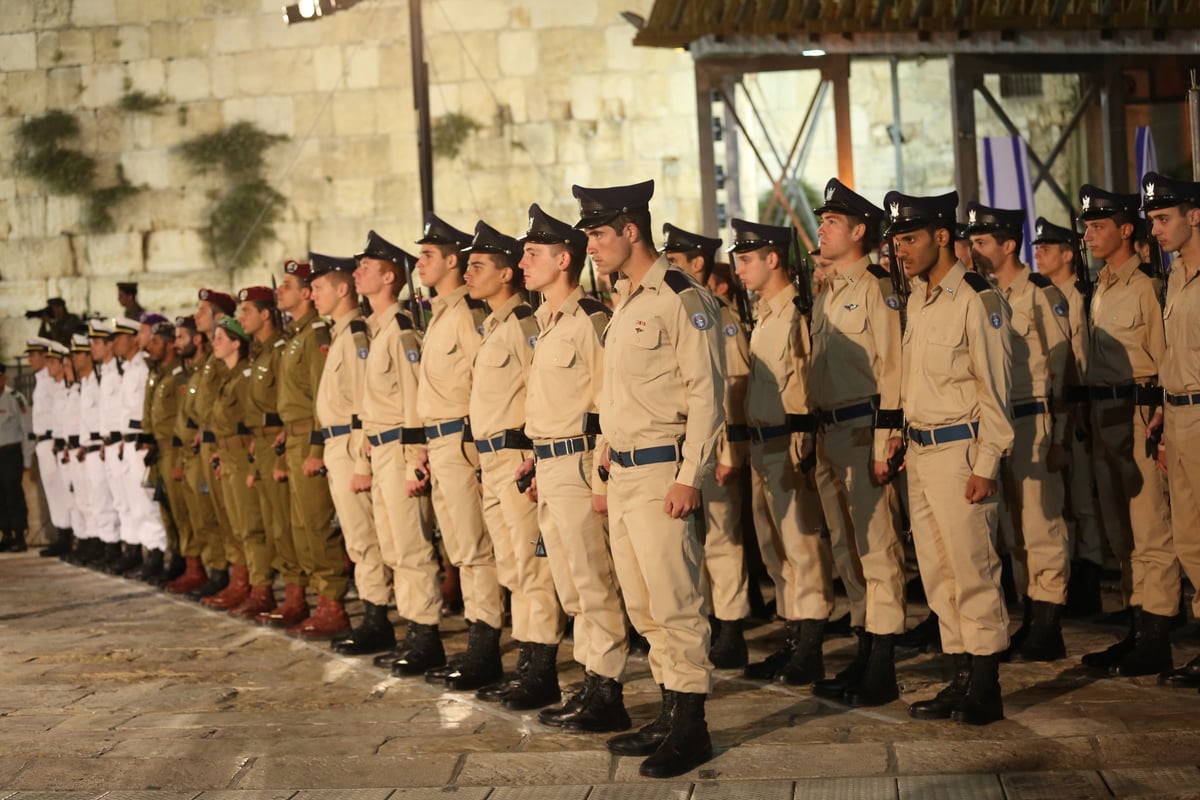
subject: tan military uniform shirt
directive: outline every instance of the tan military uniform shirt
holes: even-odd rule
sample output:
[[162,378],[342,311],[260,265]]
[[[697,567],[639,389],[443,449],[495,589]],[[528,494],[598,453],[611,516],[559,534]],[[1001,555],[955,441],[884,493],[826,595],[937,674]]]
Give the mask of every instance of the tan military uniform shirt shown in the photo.
[[[811,402],[816,408],[831,410],[864,402],[878,396],[878,409],[900,409],[901,359],[901,339],[899,302],[893,289],[890,275],[877,267],[882,276],[871,271],[869,258],[864,257],[834,274],[816,297],[813,310],[812,365],[808,386]],[[887,429],[877,429],[874,434],[873,457],[880,462],[887,458],[887,440],[901,432]]]
[[[327,323],[319,318],[314,309],[291,323],[287,331],[288,341],[280,358],[277,394],[278,412],[284,423],[289,425],[311,423],[315,415],[315,397],[329,347],[330,339]],[[311,443],[308,455],[320,458],[323,453],[323,444]]]
[[601,311],[591,314],[579,305],[585,294],[578,286],[568,296],[557,313],[552,313],[547,304],[543,304],[534,312],[541,331],[533,355],[526,393],[525,424],[527,436],[535,441],[572,438],[582,435],[584,414],[597,412],[596,398],[602,385],[604,351],[601,339],[609,317]]
[[1001,458],[1011,449],[1014,434],[1009,415],[1011,342],[1005,304],[993,288],[977,291],[966,281],[966,267],[958,261],[927,299],[927,281],[915,280],[908,304],[907,326],[904,334],[902,400],[908,425],[920,429],[932,429],[978,421],[978,450],[972,473],[995,481]]
[[1200,279],[1200,270],[1194,271],[1189,280],[1184,277],[1184,265],[1181,259],[1176,262],[1168,279],[1167,298],[1164,314],[1166,350],[1165,357],[1161,363],[1161,382],[1166,392],[1175,395],[1200,393]]
[[472,383],[471,368],[479,349],[481,339],[480,324],[468,301],[466,287],[462,286],[445,296],[437,296],[431,301],[432,316],[424,336],[423,352],[425,356],[420,363],[417,406],[421,419],[429,424],[462,418],[468,415]]
[[[508,429],[521,429],[525,423],[526,379],[537,342],[537,326],[530,307],[518,293],[484,320],[484,333],[475,361],[469,408],[472,433],[477,440],[496,436]],[[518,314],[526,315],[523,321]]]
[[1114,386],[1157,378],[1166,347],[1162,313],[1155,291],[1154,281],[1139,268],[1140,260],[1135,255],[1117,268],[1107,264],[1101,271],[1097,280],[1091,306],[1091,353],[1088,363],[1087,381],[1090,386]]
[[[399,427],[413,429],[422,428],[422,419],[417,409],[419,374],[421,359],[421,343],[410,319],[396,303],[388,308],[372,314],[368,321],[371,337],[370,351],[366,359],[361,403],[359,413],[365,434],[374,435]],[[403,449],[409,480],[416,480],[415,471],[422,444],[404,444]],[[360,463],[355,470],[360,471],[366,466]]]
[[1085,383],[1087,364],[1090,353],[1090,331],[1087,324],[1083,297],[1072,279],[1058,287],[1067,302],[1071,344],[1072,358],[1068,366],[1065,381],[1067,386],[1079,386]]
[[740,318],[733,304],[714,293],[714,298],[720,310],[719,336],[722,344],[725,369],[725,386],[723,406],[726,422],[718,438],[715,449],[716,463],[729,467],[741,467],[748,461],[748,441],[730,441],[727,430],[730,425],[744,426],[746,422],[745,405],[750,373],[748,341]]
[[810,410],[807,381],[811,355],[807,324],[795,305],[796,289],[790,284],[768,300],[759,300],[756,311],[756,324],[750,341],[750,371],[746,405],[746,419],[751,426],[759,428],[784,425],[788,414],[807,414]]
[[[1063,442],[1066,431],[1067,415],[1063,410],[1062,400],[1068,367],[1071,360],[1070,337],[1067,301],[1061,292],[1045,278],[1032,279],[1028,266],[1021,269],[1010,285],[1000,291],[1011,308],[1012,349],[1010,378],[1012,403],[1051,398],[1055,407],[1052,440],[1056,443]],[[1039,279],[1049,286],[1037,285]]]
[[[601,424],[610,448],[622,451],[661,445],[682,439],[682,461],[676,479],[678,483],[698,489],[711,465],[715,443],[724,420],[723,355],[717,327],[720,312],[710,294],[683,273],[670,267],[665,257],[659,257],[635,290],[628,279],[617,280],[617,291],[624,299],[615,311],[606,332],[604,375],[599,401]],[[677,273],[669,279],[680,286],[685,278],[689,288],[679,293],[668,282],[667,272]]]

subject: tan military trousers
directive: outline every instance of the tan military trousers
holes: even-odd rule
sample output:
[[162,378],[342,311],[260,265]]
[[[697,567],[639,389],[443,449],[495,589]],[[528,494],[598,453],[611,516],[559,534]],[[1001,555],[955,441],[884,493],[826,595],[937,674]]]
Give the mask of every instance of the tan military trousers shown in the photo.
[[292,542],[300,571],[308,577],[309,584],[316,594],[329,600],[340,601],[344,596],[348,586],[344,557],[344,538],[332,524],[334,509],[326,477],[319,475],[309,477],[304,474],[303,465],[310,448],[309,432],[300,427],[289,426],[286,448],[286,458],[291,509]]
[[764,565],[776,588],[776,613],[787,620],[815,619],[826,620],[833,610],[832,565],[821,543],[821,506],[817,491],[809,486],[809,477],[801,473],[791,452],[790,436],[784,436],[751,445],[752,487],[752,506],[756,532]]
[[439,624],[442,603],[438,578],[439,560],[433,540],[433,520],[432,505],[428,496],[409,497],[407,493],[407,462],[404,455],[404,445],[395,440],[371,449],[373,478],[370,502],[374,516],[374,531],[378,538],[379,556],[392,573],[394,595],[399,615],[410,622],[426,625]]
[[254,449],[255,459],[252,470],[255,477],[255,490],[268,540],[273,555],[272,568],[278,570],[279,561],[278,549],[281,545],[286,548],[291,540],[291,518],[288,484],[276,482],[273,477],[274,468],[278,460],[273,448],[275,439],[281,428],[273,427],[256,430],[254,437]]
[[1147,456],[1145,449],[1148,409],[1124,400],[1094,400],[1092,406],[1093,458],[1099,499],[1111,545],[1120,559],[1126,541],[1132,568],[1131,604],[1157,615],[1172,616],[1178,611],[1180,595],[1180,573],[1171,534],[1170,515],[1164,492],[1166,479],[1157,468],[1156,456]]
[[177,547],[180,555],[186,557],[198,557],[202,554],[199,537],[194,533],[187,496],[189,492],[185,481],[176,481],[171,477],[176,467],[183,467],[183,447],[173,447],[170,439],[158,439],[159,467],[167,502],[177,531]]
[[492,544],[485,532],[476,473],[479,457],[474,442],[464,442],[460,432],[431,439],[428,444],[428,457],[432,483],[433,507],[446,552],[452,564],[460,569],[460,581],[466,619],[484,623],[494,628],[502,628],[503,614],[502,594]]
[[543,539],[556,591],[566,613],[574,619],[574,659],[591,673],[621,681],[627,663],[628,647],[625,613],[619,592],[609,545],[606,520],[591,509],[593,453],[587,452],[537,460],[538,523]]
[[869,633],[884,635],[904,633],[905,624],[905,587],[903,546],[894,531],[887,489],[874,483],[872,471],[874,428],[870,417],[822,426],[817,439],[817,483],[826,522],[830,530],[834,558],[851,602],[851,625],[865,627]]
[[186,444],[180,451],[184,473],[184,498],[186,503],[194,541],[192,549],[196,550],[207,570],[227,568],[228,564],[218,528],[219,524],[213,501],[207,496],[211,489],[211,471],[200,455],[192,453]]
[[271,586],[273,582],[273,567],[274,552],[265,530],[257,490],[247,486],[247,480],[254,470],[248,459],[249,454],[247,449],[249,437],[233,436],[225,439],[219,443],[222,473],[218,483],[223,491],[234,533],[240,543],[251,586]]
[[[1100,518],[1095,493],[1091,451],[1090,434],[1086,433],[1082,441],[1076,432],[1078,426],[1073,423],[1067,435],[1070,461],[1065,479],[1067,495],[1067,519],[1073,557],[1090,561],[1103,566],[1105,530]],[[1127,559],[1121,562],[1122,576],[1128,579],[1130,567]],[[1128,592],[1131,587],[1131,581],[1122,581],[1128,585],[1123,587],[1124,601],[1128,602]]]
[[221,558],[226,564],[245,565],[245,559],[239,539],[234,532],[230,512],[224,491],[212,466],[212,458],[218,451],[215,443],[207,442],[201,444],[200,461],[203,466],[203,479],[208,487],[207,498],[212,506],[217,525],[211,547],[221,550]]
[[976,447],[975,441],[959,441],[923,447],[912,442],[907,452],[909,500],[913,538],[929,607],[938,615],[944,652],[989,655],[1004,651],[1009,646],[1008,616],[1000,583],[1001,565],[995,546],[999,508],[998,495],[971,505],[964,497]]
[[625,468],[613,463],[608,486],[609,525],[614,566],[631,623],[650,643],[649,661],[654,680],[669,691],[706,694],[711,690],[712,665],[708,657],[710,633],[701,586],[702,546],[698,540],[695,518],[671,519],[664,511],[666,494],[675,482],[677,464],[671,462]]
[[739,620],[749,616],[748,576],[743,549],[741,519],[743,504],[742,488],[736,475],[725,487],[717,482],[714,471],[709,471],[702,484],[701,491],[705,520],[704,541],[704,564],[706,604],[717,619],[728,621]]
[[[1200,406],[1169,406],[1165,407],[1165,437],[1168,467],[1167,478],[1169,483],[1174,544],[1179,560],[1193,585],[1200,585]],[[1193,610],[1200,619],[1200,591],[1193,599]]]
[[539,533],[537,506],[518,490],[515,484],[515,475],[519,467],[534,454],[530,451],[507,448],[498,451],[480,454],[483,488],[482,509],[499,568],[502,561],[511,560],[511,566],[505,568],[516,574],[516,582],[511,598],[513,638],[520,642],[557,645],[562,640],[565,618],[556,593],[549,558],[535,557],[534,552]]
[[1064,519],[1065,489],[1062,475],[1048,471],[1046,460],[1051,444],[1051,415],[1041,414],[1013,418],[1014,440],[1011,453],[1002,462],[1000,517],[999,526],[1013,559],[1014,579],[1017,590],[1032,600],[1060,604],[1065,604],[1071,557],[1066,523]]
[[390,574],[384,563],[373,517],[372,500],[375,484],[381,477],[374,473],[371,492],[354,493],[350,487],[356,461],[350,450],[351,441],[362,432],[356,431],[325,440],[324,459],[327,470],[330,495],[336,510],[347,552],[355,566],[354,578],[360,599],[386,608],[391,599]]

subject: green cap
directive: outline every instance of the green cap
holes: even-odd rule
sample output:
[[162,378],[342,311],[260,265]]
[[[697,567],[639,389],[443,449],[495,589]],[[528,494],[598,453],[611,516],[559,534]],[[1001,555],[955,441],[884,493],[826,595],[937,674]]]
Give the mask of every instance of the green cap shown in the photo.
[[228,333],[243,341],[249,341],[250,337],[234,317],[226,316],[221,318],[217,322],[217,326],[223,329]]

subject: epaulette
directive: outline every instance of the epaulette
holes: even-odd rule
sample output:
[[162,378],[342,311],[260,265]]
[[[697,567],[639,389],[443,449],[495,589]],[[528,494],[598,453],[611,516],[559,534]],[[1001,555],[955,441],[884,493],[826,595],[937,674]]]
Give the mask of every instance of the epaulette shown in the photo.
[[482,327],[485,320],[490,312],[490,308],[485,301],[471,298],[468,294],[465,299],[466,303],[472,314],[477,329],[482,336],[483,331]]
[[400,330],[401,345],[404,350],[406,359],[411,363],[417,363],[420,359],[420,339],[415,324],[407,311],[400,311],[395,314],[396,321]]
[[327,352],[332,340],[330,330],[327,324],[321,320],[312,322],[311,327],[314,333],[314,337],[323,352]]
[[[415,326],[411,318],[407,312],[400,311],[395,314],[395,319],[399,327],[402,331],[409,330],[413,330]],[[354,320],[351,324],[352,329],[356,322],[362,324],[365,328],[366,324],[363,320]]]
[[523,303],[516,306],[513,310],[512,314],[519,322],[524,337],[527,343],[531,348],[535,347],[539,333],[539,327],[533,311],[532,307]]
[[1153,266],[1147,263],[1143,262],[1138,264],[1138,269],[1151,279],[1157,280],[1159,276],[1155,272]]
[[902,304],[901,298],[897,295],[894,281],[891,273],[878,264],[870,263],[867,268],[867,272],[877,280],[880,292],[886,306],[891,310],[899,311]]
[[1036,272],[1030,272],[1029,281],[1039,288],[1045,289],[1053,286],[1053,282],[1044,275],[1044,274]]
[[1045,294],[1050,303],[1053,313],[1063,321],[1064,329],[1069,338],[1069,302],[1063,292],[1048,279],[1041,275],[1034,273],[1037,277],[1041,278],[1045,285],[1038,281],[1033,282],[1038,285]]
[[1006,304],[999,292],[995,291],[991,283],[979,273],[968,271],[964,274],[964,282],[972,288],[979,294],[987,314],[988,323],[995,329],[1001,329],[1006,318],[1005,309]]
[[978,273],[969,270],[964,273],[964,282],[966,283],[978,293],[984,293],[994,288],[988,280]]
[[888,271],[878,264],[869,263],[867,267],[867,272],[879,279],[886,279],[890,281],[891,275]]
[[273,346],[275,348],[279,348],[284,347],[287,343],[287,337],[279,337],[275,342]]
[[687,290],[692,289],[698,289],[701,287],[692,278],[681,271],[676,269],[667,269],[664,274],[664,282],[676,293],[681,294]]
[[678,294],[691,324],[699,330],[705,330],[713,328],[716,322],[712,317],[702,298],[700,285],[689,276],[677,269],[667,269],[664,274],[664,283]]
[[598,339],[602,341],[612,313],[610,309],[598,300],[585,296],[578,301],[578,306],[588,316],[592,323]]
[[368,326],[366,321],[360,318],[357,318],[350,321],[348,327],[355,345],[356,354],[358,358],[364,360],[368,357],[370,344],[369,331]]

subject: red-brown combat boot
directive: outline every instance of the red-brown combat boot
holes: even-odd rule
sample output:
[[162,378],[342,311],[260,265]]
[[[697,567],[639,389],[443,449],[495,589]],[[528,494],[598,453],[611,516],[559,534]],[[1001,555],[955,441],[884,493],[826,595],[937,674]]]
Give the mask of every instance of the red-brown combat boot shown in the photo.
[[347,635],[350,630],[350,624],[343,605],[341,601],[333,600],[320,596],[318,600],[317,610],[312,616],[298,624],[287,629],[288,635],[295,636],[309,640],[326,640]]
[[267,613],[276,608],[276,603],[273,588],[269,585],[264,586],[253,586],[247,598],[237,606],[230,609],[229,616],[242,619],[255,619],[259,614]]
[[164,586],[165,591],[175,594],[185,594],[199,588],[207,582],[207,574],[200,557],[185,557],[186,567],[184,573]]
[[207,607],[216,610],[228,610],[235,607],[244,601],[250,595],[250,587],[248,573],[248,568],[244,565],[230,565],[230,582],[226,588],[214,595],[201,599],[201,603]]
[[306,600],[304,587],[297,584],[286,584],[284,603],[272,610],[259,614],[254,618],[257,624],[272,627],[290,627],[308,618],[309,614],[309,607]]

